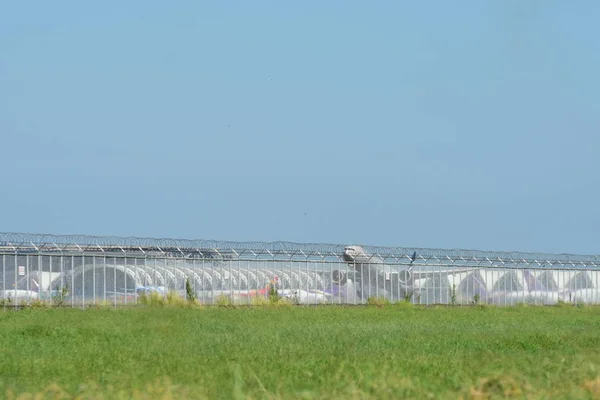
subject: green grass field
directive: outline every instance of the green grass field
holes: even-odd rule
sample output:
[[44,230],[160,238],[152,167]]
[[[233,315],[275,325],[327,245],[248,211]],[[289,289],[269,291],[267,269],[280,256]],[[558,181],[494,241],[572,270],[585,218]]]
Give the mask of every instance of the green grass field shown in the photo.
[[469,307],[412,308],[405,305],[378,307],[193,308],[143,307],[115,310],[33,309],[0,313],[0,396],[9,399],[72,399],[176,399],[317,398],[321,399],[458,398],[600,398],[600,308],[556,307],[477,308]]

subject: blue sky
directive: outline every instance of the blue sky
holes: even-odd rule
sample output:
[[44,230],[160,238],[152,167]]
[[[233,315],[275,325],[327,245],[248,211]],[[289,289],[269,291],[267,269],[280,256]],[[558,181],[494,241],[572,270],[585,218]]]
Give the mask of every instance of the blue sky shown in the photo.
[[254,1],[5,2],[0,7],[0,165],[4,179],[0,194],[1,231],[194,238],[253,241],[280,240],[406,246],[585,253],[598,253],[599,217],[600,84],[600,4],[596,1],[463,1],[459,2],[377,1],[306,1],[300,2]]

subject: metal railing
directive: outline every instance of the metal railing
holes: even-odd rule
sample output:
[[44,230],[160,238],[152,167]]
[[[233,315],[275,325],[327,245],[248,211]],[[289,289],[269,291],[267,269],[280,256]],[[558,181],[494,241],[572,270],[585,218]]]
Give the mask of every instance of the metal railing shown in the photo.
[[186,299],[190,291],[203,304],[214,304],[224,301],[249,305],[268,296],[272,288],[281,297],[298,304],[363,304],[375,299],[393,302],[404,301],[420,304],[464,304],[481,303],[512,305],[519,303],[554,304],[560,301],[592,303],[600,303],[600,257],[596,255],[581,255],[402,248],[324,244],[301,244],[285,242],[263,243],[245,243],[218,241],[45,235],[10,233],[0,233],[0,299],[4,308],[32,302],[54,302],[76,307],[84,307],[95,304],[127,305],[138,303],[143,295],[154,293],[164,296],[173,291]]

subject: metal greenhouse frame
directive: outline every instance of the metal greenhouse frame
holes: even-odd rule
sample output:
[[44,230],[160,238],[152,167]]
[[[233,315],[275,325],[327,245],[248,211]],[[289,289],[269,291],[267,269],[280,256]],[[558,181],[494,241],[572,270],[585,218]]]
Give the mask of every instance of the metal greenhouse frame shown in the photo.
[[268,294],[273,287],[281,297],[299,304],[364,304],[371,298],[384,298],[392,302],[407,301],[423,304],[470,304],[476,302],[506,305],[521,303],[552,304],[562,301],[571,302],[600,303],[600,255],[555,254],[344,245],[330,244],[278,242],[243,242],[74,235],[59,235],[12,233],[0,233],[1,299],[4,308],[20,304],[45,301],[80,307],[104,303],[116,306],[138,303],[141,297],[153,293],[164,297],[171,291],[187,298],[189,285],[199,302],[213,304],[223,301],[252,304]]

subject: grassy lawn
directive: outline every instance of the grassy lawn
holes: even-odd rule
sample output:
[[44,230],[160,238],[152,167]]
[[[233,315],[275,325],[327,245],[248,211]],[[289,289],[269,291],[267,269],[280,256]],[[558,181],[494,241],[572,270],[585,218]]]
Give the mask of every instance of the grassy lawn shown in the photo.
[[255,308],[177,308],[143,307],[115,310],[35,309],[0,313],[0,398],[33,398],[35,393],[46,392],[49,398],[140,399],[337,398],[341,399],[432,398],[479,398],[511,396],[518,398],[600,398],[600,308],[555,307],[477,308],[414,308],[396,305],[383,307]]

